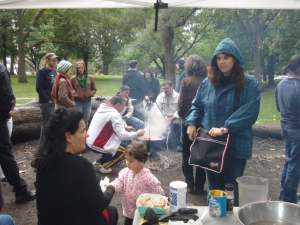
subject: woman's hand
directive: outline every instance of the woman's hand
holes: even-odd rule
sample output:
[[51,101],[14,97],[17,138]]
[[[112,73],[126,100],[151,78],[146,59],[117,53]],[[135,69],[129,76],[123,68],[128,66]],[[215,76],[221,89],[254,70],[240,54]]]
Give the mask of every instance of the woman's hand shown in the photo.
[[192,141],[196,138],[197,134],[197,130],[195,126],[191,125],[187,127],[187,133],[188,135],[190,140]]
[[228,129],[226,128],[211,128],[208,134],[213,137],[221,136],[228,133]]

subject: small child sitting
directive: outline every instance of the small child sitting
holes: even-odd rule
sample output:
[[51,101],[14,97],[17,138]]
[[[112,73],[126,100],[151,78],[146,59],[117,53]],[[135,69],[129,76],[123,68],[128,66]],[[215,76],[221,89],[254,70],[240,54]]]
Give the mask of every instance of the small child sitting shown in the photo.
[[145,168],[145,163],[148,158],[148,153],[143,144],[136,142],[134,142],[127,146],[127,151],[125,155],[127,167],[120,171],[119,176],[110,184],[115,187],[115,191],[122,194],[122,202],[123,214],[125,218],[125,225],[131,225],[133,221],[136,205],[137,198],[143,193],[164,194],[160,181],[153,175],[149,169]]

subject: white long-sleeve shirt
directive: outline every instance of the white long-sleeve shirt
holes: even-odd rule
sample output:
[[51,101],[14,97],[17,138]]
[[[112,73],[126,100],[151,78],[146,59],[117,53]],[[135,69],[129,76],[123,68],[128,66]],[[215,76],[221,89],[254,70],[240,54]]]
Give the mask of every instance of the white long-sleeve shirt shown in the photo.
[[104,153],[109,153],[113,155],[115,154],[121,143],[120,141],[131,140],[137,137],[137,132],[129,132],[125,130],[126,125],[122,118],[121,114],[114,108],[110,106],[103,102],[99,107],[94,115],[88,130],[86,144],[92,149]]

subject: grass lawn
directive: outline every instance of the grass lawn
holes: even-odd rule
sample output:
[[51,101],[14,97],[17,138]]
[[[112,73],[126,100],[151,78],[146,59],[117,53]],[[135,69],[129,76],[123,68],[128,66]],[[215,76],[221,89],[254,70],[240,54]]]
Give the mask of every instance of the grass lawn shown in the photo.
[[[274,89],[266,89],[262,94],[261,104],[259,117],[257,123],[258,124],[279,125],[280,116],[276,109],[275,105],[274,94]],[[17,82],[17,78],[13,78],[12,80],[14,93],[17,98],[17,104],[21,104],[29,102],[33,99],[37,98],[37,94],[35,90],[35,76],[28,76],[28,83],[22,84]],[[100,75],[95,77],[97,88],[97,96],[110,96],[116,93],[121,84],[121,76],[104,75]]]
[[264,125],[279,125],[280,121],[280,115],[277,111],[275,103],[275,98],[274,93],[275,89],[265,89],[263,93],[262,94],[261,99],[260,112],[257,124]]

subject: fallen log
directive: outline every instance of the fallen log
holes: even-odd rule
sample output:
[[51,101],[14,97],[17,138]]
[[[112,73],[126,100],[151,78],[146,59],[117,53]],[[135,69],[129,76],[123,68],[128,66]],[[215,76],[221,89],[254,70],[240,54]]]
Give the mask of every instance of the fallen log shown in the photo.
[[[16,107],[12,115],[13,119],[13,127],[12,138],[11,138],[13,143],[23,142],[25,141],[37,139],[40,137],[41,125],[41,113],[39,105],[37,102],[30,102],[30,103],[22,105]],[[92,109],[91,118],[97,109],[100,104],[100,103],[104,101],[104,98],[94,98],[92,101]]]

